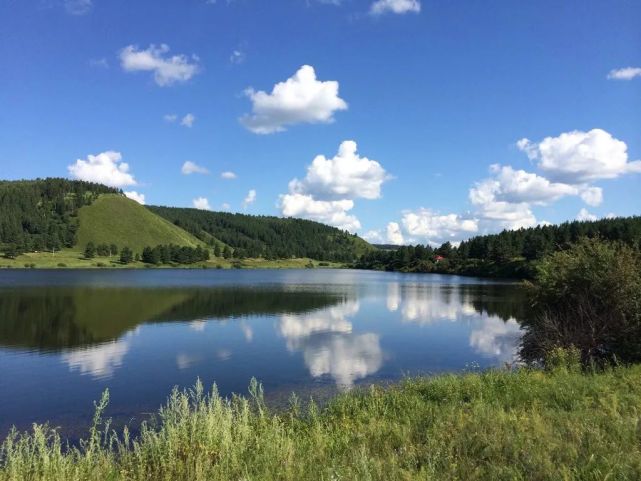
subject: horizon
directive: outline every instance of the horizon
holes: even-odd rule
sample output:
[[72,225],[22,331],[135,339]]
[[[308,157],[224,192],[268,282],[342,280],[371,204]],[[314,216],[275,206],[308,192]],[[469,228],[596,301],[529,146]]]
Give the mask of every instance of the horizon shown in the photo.
[[146,204],[308,219],[345,229],[377,244],[439,244],[520,227],[640,215],[641,143],[641,4],[617,2],[544,2],[518,6],[506,1],[459,5],[427,0],[283,0],[266,5],[255,0],[195,0],[187,2],[136,2],[89,0],[0,2],[0,52],[5,64],[0,77],[1,177],[10,180],[57,177],[98,182],[121,189],[130,198]]

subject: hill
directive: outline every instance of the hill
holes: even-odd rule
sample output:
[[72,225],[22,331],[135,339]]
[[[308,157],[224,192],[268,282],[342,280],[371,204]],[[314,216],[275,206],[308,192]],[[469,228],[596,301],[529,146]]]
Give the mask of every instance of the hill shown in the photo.
[[0,181],[0,245],[12,245],[19,251],[58,250],[63,247],[71,247],[75,245],[78,226],[78,212],[84,205],[89,205],[102,194],[108,193],[123,195],[120,191],[100,184],[56,178],[13,181]]
[[162,244],[171,244],[194,247],[201,245],[200,241],[187,232],[152,212],[136,202],[121,195],[113,194],[104,194],[97,198],[92,204],[79,209],[79,228],[77,234],[77,245],[83,247],[89,242],[109,244],[115,244],[119,247],[128,247],[140,253],[144,247]]
[[376,249],[356,235],[313,221],[291,218],[282,218],[271,216],[254,216],[236,213],[214,212],[188,208],[149,206],[148,209],[194,235],[195,237],[212,246],[221,241],[234,249],[234,255],[240,257],[259,257],[274,258],[305,257],[325,261],[351,261]]

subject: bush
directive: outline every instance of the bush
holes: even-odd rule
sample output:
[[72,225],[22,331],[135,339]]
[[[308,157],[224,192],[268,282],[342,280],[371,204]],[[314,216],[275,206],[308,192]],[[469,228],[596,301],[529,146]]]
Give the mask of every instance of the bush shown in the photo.
[[64,263],[58,263],[57,266],[63,268],[68,266]]
[[535,282],[528,285],[533,309],[531,318],[526,321],[527,330],[522,342],[522,356],[529,361],[543,361],[548,353],[557,347],[578,349],[583,363],[610,361],[641,362],[641,260],[638,251],[622,244],[607,242],[597,239],[583,239],[565,251],[557,252],[543,259],[538,267]]

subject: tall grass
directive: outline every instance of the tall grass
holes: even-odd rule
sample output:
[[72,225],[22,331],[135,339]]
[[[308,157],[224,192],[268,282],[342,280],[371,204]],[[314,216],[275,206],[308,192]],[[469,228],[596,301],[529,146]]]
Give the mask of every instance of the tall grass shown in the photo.
[[495,371],[406,380],[390,388],[374,387],[341,395],[324,408],[292,398],[290,410],[275,414],[265,407],[260,386],[253,382],[249,397],[221,398],[215,388],[206,393],[201,383],[187,391],[174,390],[153,421],[146,423],[134,440],[126,430],[115,435],[101,416],[109,396],[97,403],[93,428],[79,447],[67,448],[56,433],[45,426],[35,426],[30,434],[11,433],[0,449],[0,480],[297,480],[605,480],[641,480],[641,367],[614,368],[598,373],[583,373],[577,368],[562,362],[548,372],[524,369],[513,373]]

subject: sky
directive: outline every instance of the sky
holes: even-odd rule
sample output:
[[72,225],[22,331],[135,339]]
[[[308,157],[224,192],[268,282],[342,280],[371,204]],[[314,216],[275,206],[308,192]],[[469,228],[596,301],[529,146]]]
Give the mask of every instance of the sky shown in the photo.
[[641,2],[629,0],[515,2],[511,0],[62,0],[0,0],[0,179],[63,177],[101,182],[119,188],[141,203],[313,219],[354,232],[373,242],[402,244],[455,242],[479,234],[569,220],[641,215]]

